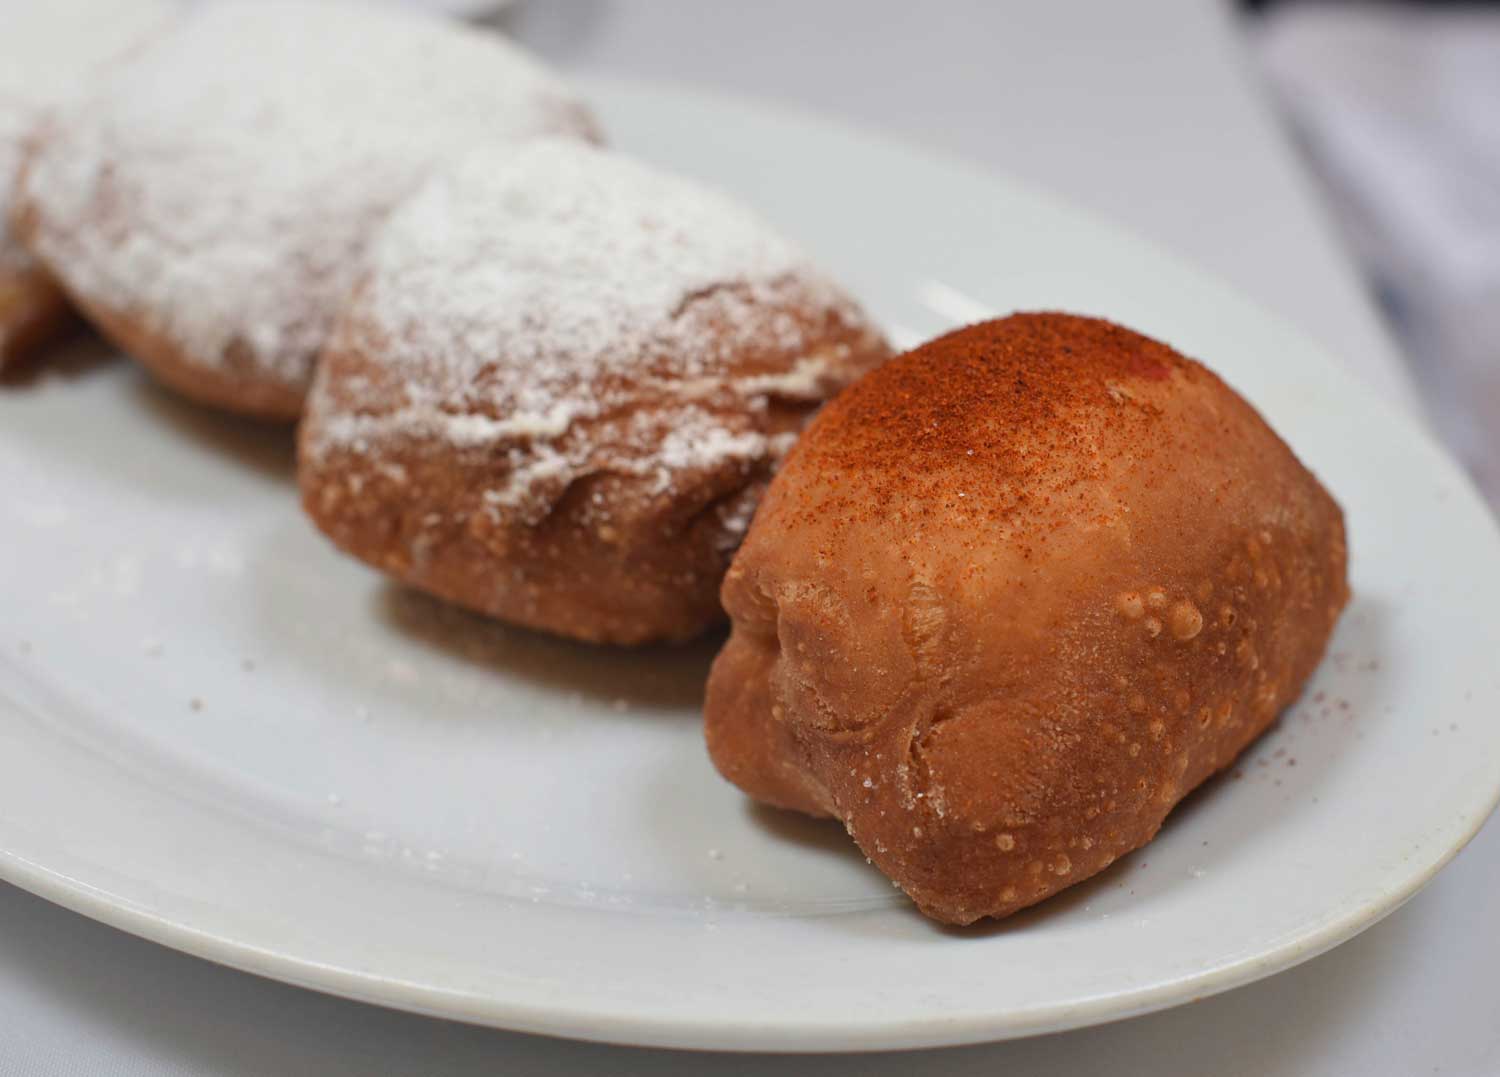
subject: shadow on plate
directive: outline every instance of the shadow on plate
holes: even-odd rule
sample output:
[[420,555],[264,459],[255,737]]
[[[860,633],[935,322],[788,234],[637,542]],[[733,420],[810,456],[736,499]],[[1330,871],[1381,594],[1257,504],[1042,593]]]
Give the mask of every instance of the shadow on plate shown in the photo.
[[797,812],[770,807],[745,798],[745,815],[756,828],[766,831],[777,840],[838,856],[854,859],[863,860],[863,854],[838,822],[830,818],[816,818]]
[[379,590],[374,610],[381,622],[427,649],[441,652],[505,677],[524,680],[540,688],[609,703],[622,711],[622,718],[637,719],[636,706],[672,712],[671,717],[699,717],[708,670],[726,635],[722,628],[687,644],[625,648],[584,644],[509,625],[469,612],[394,583]]
[[24,438],[28,447],[55,454],[59,462],[82,465],[157,494],[179,494],[195,499],[223,491],[225,483],[202,463],[226,460],[241,470],[288,485],[296,471],[292,425],[257,422],[195,404],[159,385],[111,345],[91,333],[80,334],[0,375],[0,396],[16,397],[6,428]]
[[270,478],[292,483],[295,476],[295,440],[293,424],[255,420],[235,415],[192,402],[149,378],[142,378],[135,385],[134,397],[150,416],[196,450],[215,454],[239,466],[251,468]]
[[0,391],[16,392],[34,389],[54,380],[71,381],[88,376],[98,368],[122,360],[118,352],[94,334],[78,328],[69,332],[63,340],[7,367],[0,371]]

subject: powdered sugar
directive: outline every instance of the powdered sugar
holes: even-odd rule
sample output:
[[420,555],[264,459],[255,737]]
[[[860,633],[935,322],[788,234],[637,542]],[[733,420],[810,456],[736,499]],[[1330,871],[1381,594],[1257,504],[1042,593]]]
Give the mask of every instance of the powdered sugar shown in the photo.
[[674,426],[657,446],[658,490],[669,489],[672,472],[704,467],[704,463],[726,459],[749,459],[766,453],[769,438],[757,431],[733,431],[718,423],[708,413],[698,412],[689,414],[697,422]]
[[[480,150],[435,180],[399,213],[372,255],[372,279],[360,308],[369,312],[375,331],[397,342],[395,359],[436,366],[463,380],[499,356],[527,373],[515,392],[537,395],[526,411],[555,399],[548,383],[593,375],[602,360],[628,368],[686,300],[717,287],[739,283],[751,295],[725,295],[720,303],[728,331],[796,337],[798,329],[787,315],[766,304],[767,290],[781,276],[807,268],[803,255],[740,206],[717,194],[618,157],[559,141],[533,147],[512,162],[507,155]],[[682,359],[712,370],[712,355]],[[733,352],[742,341],[728,340],[725,349]]]
[[576,142],[547,139],[511,155],[482,149],[433,179],[393,216],[370,256],[371,269],[334,348],[376,358],[395,379],[374,379],[353,410],[333,409],[315,392],[308,447],[314,454],[360,442],[417,439],[460,448],[517,442],[506,487],[490,491],[489,503],[515,507],[577,475],[599,469],[650,476],[656,491],[665,493],[676,474],[778,457],[786,439],[767,435],[762,417],[770,397],[816,402],[858,373],[850,345],[832,340],[830,325],[869,344],[878,338],[848,297],[813,269],[804,255],[740,204],[698,185]]
[[441,439],[447,444],[462,448],[483,445],[515,439],[542,439],[560,437],[585,409],[582,403],[574,401],[557,401],[543,413],[520,413],[508,418],[495,418],[475,413],[455,414],[440,409],[431,402],[431,395],[418,392],[414,387],[412,395],[426,398],[428,405],[410,404],[383,414],[338,413],[320,417],[321,443],[350,443],[375,439],[395,431]]
[[163,0],[119,0],[104,5],[95,0],[14,0],[6,4],[0,26],[0,271],[26,269],[32,260],[9,230],[10,190],[18,178],[25,141],[51,111],[80,96],[88,78],[99,68],[146,39],[152,31],[164,25],[176,6]]
[[295,389],[301,386],[358,271],[369,234],[435,163],[478,145],[507,145],[543,133],[589,134],[592,123],[568,90],[551,74],[498,36],[378,5],[309,3],[304,0],[233,0],[196,8],[165,35],[116,70],[78,107],[71,110],[36,162],[27,190],[44,222],[36,246],[73,289],[108,307],[131,312],[206,367],[233,363]]

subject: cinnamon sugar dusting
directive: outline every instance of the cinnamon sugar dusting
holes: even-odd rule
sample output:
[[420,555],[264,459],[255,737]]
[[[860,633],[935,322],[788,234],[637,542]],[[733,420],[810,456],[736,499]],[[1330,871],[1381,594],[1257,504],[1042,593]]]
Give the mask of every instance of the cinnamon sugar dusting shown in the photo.
[[[837,473],[858,473],[874,495],[857,499],[836,496],[821,498],[816,511],[841,513],[851,522],[885,515],[897,504],[908,513],[961,510],[979,517],[1021,525],[1033,510],[1051,512],[1055,501],[1079,496],[1105,478],[1112,461],[1098,447],[1101,428],[1133,447],[1137,460],[1153,456],[1163,417],[1139,383],[1207,376],[1202,367],[1161,343],[1104,320],[1057,313],[1023,313],[957,330],[896,358],[848,390],[827,409],[797,453],[807,455],[801,466]],[[1131,595],[1126,603],[1132,613],[1141,597]]]

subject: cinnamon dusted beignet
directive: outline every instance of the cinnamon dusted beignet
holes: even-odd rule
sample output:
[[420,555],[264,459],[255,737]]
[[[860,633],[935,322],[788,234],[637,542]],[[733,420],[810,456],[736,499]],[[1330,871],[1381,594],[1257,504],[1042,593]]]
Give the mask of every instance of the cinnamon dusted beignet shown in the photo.
[[760,801],[841,820],[867,856],[930,916],[957,924],[1006,915],[1088,877],[1152,838],[1173,806],[1271,725],[1313,672],[1348,596],[1343,520],[1338,506],[1258,414],[1209,370],[1158,342],[1104,321],[1061,314],[1022,314],[957,331],[892,360],[842,393],[810,426],[771,485],[722,590],[734,631],[711,673],[706,709],[709,750],[723,774]]

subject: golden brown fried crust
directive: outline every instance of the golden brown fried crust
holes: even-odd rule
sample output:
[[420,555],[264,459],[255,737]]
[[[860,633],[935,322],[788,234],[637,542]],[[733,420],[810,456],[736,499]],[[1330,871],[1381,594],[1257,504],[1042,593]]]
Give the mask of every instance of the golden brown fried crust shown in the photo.
[[[651,412],[660,401],[644,384],[634,393],[634,405],[591,420],[575,420],[565,438],[595,445],[600,464],[558,490],[538,519],[486,503],[485,491],[503,486],[515,467],[511,452],[531,450],[523,439],[465,448],[433,437],[318,447],[326,424],[343,416],[394,410],[405,400],[382,359],[338,346],[323,357],[300,434],[299,477],[305,510],[338,547],[420,590],[514,623],[590,642],[629,644],[692,638],[725,618],[718,591],[739,536],[725,520],[748,517],[770,478],[775,458],[734,459],[676,477],[665,490],[656,476],[609,468],[611,442],[628,436],[635,412]],[[890,355],[887,347],[867,326],[834,320],[814,346],[839,357],[832,364],[829,395]],[[725,392],[700,402],[720,408],[731,428],[772,435],[800,429],[816,402],[772,398],[764,408],[748,408],[743,398]],[[746,353],[725,377],[789,370],[795,356]],[[797,320],[827,320],[823,312],[793,311]],[[344,333],[340,341],[370,339],[368,334]]]
[[39,266],[18,270],[0,270],[0,369],[29,357],[45,344],[61,335],[73,321],[65,296],[53,280]]
[[1208,370],[1159,343],[1104,321],[1059,314],[1022,314],[957,331],[893,360],[846,391],[811,424],[771,486],[722,590],[734,630],[711,675],[706,706],[709,751],[722,773],[759,800],[841,819],[867,856],[932,917],[955,924],[1012,913],[1095,873],[1152,838],[1172,806],[1264,731],[1297,695],[1318,662],[1348,595],[1343,520],[1337,505],[1254,410]]
[[280,383],[251,364],[226,361],[221,367],[209,368],[185,353],[170,337],[155,330],[139,318],[73,294],[70,298],[76,307],[97,330],[123,352],[140,362],[156,379],[194,402],[251,418],[279,422],[294,422],[301,413],[304,389]]

